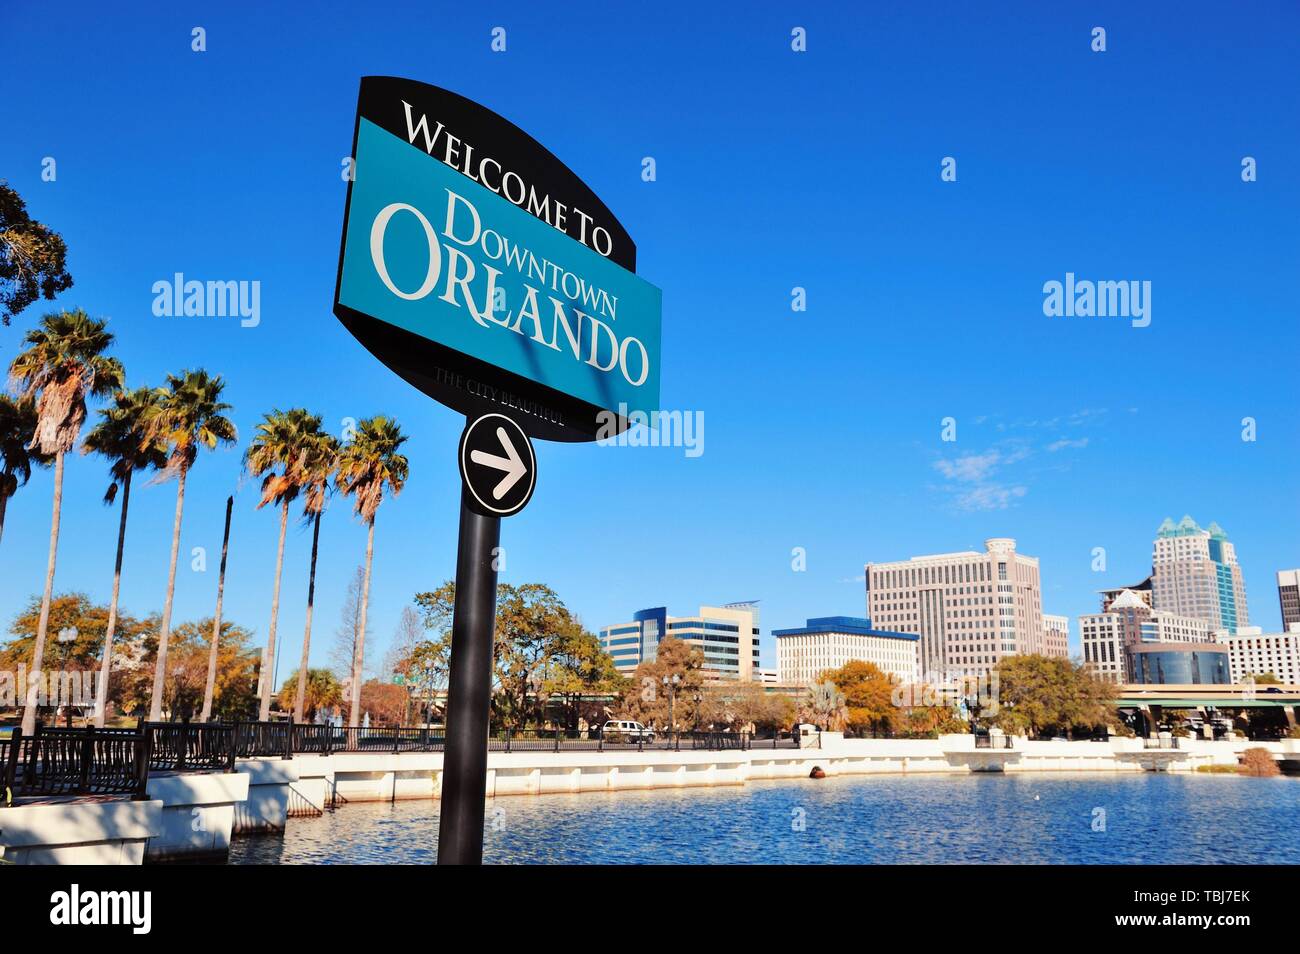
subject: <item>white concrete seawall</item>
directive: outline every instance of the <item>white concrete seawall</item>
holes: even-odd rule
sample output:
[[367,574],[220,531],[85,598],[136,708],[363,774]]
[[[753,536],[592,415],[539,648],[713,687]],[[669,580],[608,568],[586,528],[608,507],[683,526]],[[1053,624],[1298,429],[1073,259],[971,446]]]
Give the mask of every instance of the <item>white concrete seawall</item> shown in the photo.
[[[1179,747],[1147,748],[1142,739],[1115,738],[1105,742],[1041,742],[1015,738],[1010,749],[977,749],[972,735],[951,735],[932,740],[845,739],[838,734],[823,733],[821,749],[764,749],[705,751],[627,750],[489,753],[486,787],[488,797],[745,784],[754,779],[807,778],[815,766],[830,776],[914,773],[1027,772],[1087,772],[1194,771],[1202,765],[1236,765],[1241,752],[1254,746],[1269,749],[1277,759],[1300,762],[1300,740],[1273,742],[1178,740]],[[338,753],[327,756],[300,755],[289,761],[298,779],[291,784],[292,800],[323,810],[334,792],[345,802],[440,797],[442,753]]]
[[[145,860],[222,860],[232,834],[281,830],[297,815],[311,815],[350,802],[440,797],[443,754],[355,752],[239,761],[235,773],[164,773],[149,779],[148,801],[65,799],[0,808],[0,840],[6,860],[22,863],[138,864]],[[932,740],[845,739],[837,734],[823,733],[820,748],[707,751],[635,750],[490,752],[485,786],[488,797],[741,785],[757,780],[805,779],[818,767],[829,777],[924,773],[1192,772],[1202,766],[1235,765],[1245,748],[1265,748],[1278,760],[1300,765],[1300,739],[1275,742],[1180,740],[1149,747],[1143,740],[1115,738],[1105,742],[1036,742],[1016,737],[1009,748],[977,749],[972,735],[951,735]]]

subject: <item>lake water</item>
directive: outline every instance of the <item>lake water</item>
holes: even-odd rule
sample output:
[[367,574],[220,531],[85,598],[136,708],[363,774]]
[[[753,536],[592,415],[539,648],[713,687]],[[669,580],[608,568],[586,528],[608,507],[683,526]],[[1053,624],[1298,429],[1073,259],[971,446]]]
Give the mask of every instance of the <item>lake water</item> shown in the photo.
[[[739,787],[508,797],[488,803],[484,859],[488,863],[554,864],[869,863],[1106,863],[1115,864],[1300,863],[1300,779],[1146,773],[1138,775],[1002,775],[845,777],[813,781],[755,782]],[[233,864],[431,863],[436,860],[438,802],[400,801],[396,803],[352,803],[318,819],[291,819],[285,835],[237,838],[230,854]]]

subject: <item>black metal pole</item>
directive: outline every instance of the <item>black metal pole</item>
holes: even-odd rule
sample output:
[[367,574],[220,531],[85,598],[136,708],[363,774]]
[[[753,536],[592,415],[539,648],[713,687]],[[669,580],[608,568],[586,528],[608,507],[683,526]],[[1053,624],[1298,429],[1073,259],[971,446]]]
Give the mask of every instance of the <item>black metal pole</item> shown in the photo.
[[500,535],[500,518],[476,513],[467,504],[466,491],[462,488],[455,597],[449,670],[438,850],[438,864],[482,864],[488,733],[497,575],[494,563]]

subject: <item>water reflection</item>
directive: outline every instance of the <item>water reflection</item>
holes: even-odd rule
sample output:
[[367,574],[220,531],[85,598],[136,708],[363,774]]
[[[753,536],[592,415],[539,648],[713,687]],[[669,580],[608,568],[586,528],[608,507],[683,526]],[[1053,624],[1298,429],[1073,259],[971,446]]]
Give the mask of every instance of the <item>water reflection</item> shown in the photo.
[[[1300,828],[1293,823],[1300,806],[1300,779],[1148,774],[1128,776],[981,776],[842,778],[801,782],[756,782],[744,787],[500,798],[488,803],[485,833],[486,863],[558,864],[849,863],[1300,863]],[[433,863],[436,859],[438,804],[432,800],[347,805],[319,819],[292,819],[285,835],[237,839],[230,860],[242,864]]]

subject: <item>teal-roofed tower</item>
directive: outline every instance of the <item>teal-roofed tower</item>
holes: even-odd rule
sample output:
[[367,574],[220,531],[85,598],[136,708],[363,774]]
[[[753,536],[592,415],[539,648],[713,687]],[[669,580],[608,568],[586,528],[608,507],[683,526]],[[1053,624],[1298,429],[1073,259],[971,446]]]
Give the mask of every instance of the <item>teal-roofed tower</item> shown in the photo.
[[1176,523],[1167,517],[1157,529],[1153,550],[1153,602],[1156,610],[1204,619],[1214,629],[1235,630],[1249,623],[1244,583],[1233,545],[1224,530],[1214,521],[1204,530],[1188,515]]

